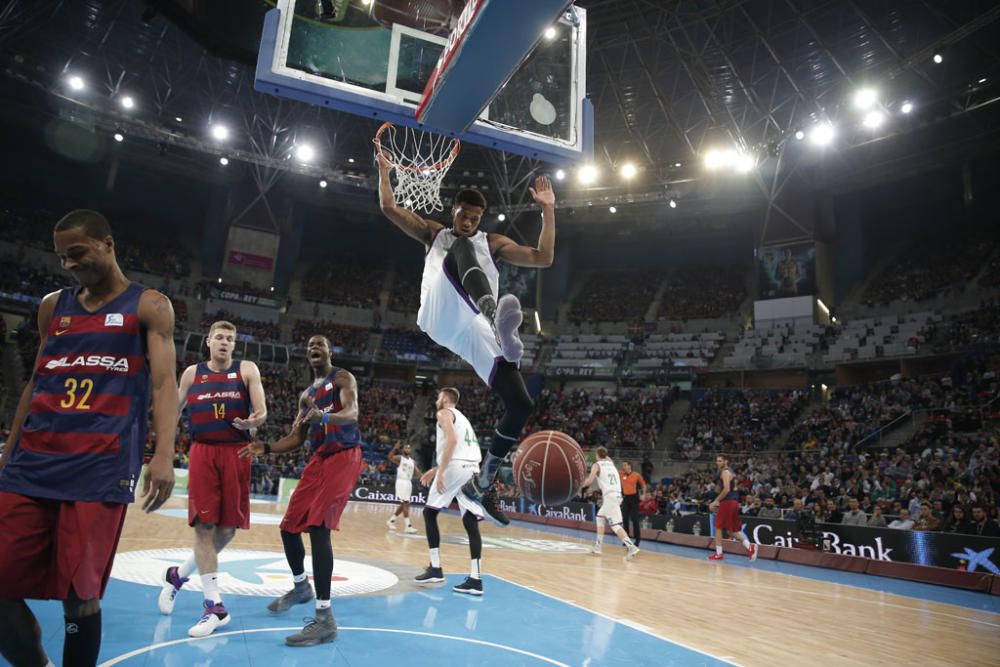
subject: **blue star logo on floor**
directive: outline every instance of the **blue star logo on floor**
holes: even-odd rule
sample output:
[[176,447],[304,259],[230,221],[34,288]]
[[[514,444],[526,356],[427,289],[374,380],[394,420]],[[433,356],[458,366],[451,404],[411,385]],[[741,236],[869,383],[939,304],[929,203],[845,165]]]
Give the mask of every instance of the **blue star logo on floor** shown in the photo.
[[995,548],[989,548],[981,552],[977,552],[970,548],[966,547],[964,552],[951,553],[952,557],[969,562],[966,569],[970,572],[974,572],[980,566],[984,569],[995,575],[1000,575],[1000,568],[990,560]]
[[[444,586],[408,593],[334,598],[333,609],[341,631],[334,643],[308,648],[285,647],[284,638],[301,630],[304,617],[313,616],[312,604],[302,605],[283,615],[270,614],[265,608],[271,598],[254,595],[223,596],[233,621],[214,635],[199,639],[189,638],[186,630],[197,622],[201,612],[201,594],[181,590],[172,616],[161,616],[156,606],[159,587],[112,578],[103,602],[104,637],[99,664],[105,666],[220,665],[388,665],[403,662],[409,667],[468,665],[476,667],[501,667],[547,665],[629,666],[644,665],[721,665],[732,664],[659,637],[639,625],[622,623],[488,574],[483,579],[485,596],[475,599],[450,590],[465,577],[451,574]],[[45,649],[53,656],[61,656],[64,624],[61,602],[29,602],[43,629]],[[273,554],[261,553],[259,557],[245,555],[224,565],[235,578],[253,583],[258,576],[260,562],[273,559]]]

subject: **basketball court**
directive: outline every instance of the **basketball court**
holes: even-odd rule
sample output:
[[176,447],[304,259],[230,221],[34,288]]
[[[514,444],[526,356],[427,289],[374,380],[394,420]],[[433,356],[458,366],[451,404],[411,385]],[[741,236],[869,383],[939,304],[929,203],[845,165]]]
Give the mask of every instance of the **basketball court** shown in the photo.
[[[441,517],[442,560],[448,582],[421,588],[409,580],[426,566],[427,550],[420,518],[414,518],[418,534],[389,533],[384,525],[394,505],[352,501],[334,538],[333,610],[341,631],[335,643],[309,648],[288,648],[283,643],[314,610],[309,603],[280,616],[268,613],[265,604],[290,586],[277,525],[284,506],[254,500],[251,530],[241,531],[220,557],[222,593],[234,621],[207,638],[191,639],[186,632],[202,612],[196,577],[181,591],[172,616],[161,616],[157,608],[158,580],[165,566],[182,562],[193,537],[186,523],[186,498],[176,497],[153,516],[130,510],[103,608],[105,627],[101,658],[102,665],[363,665],[404,663],[411,665],[775,665],[791,659],[820,664],[921,664],[992,665],[1000,648],[1000,601],[996,596],[778,562],[728,556],[724,563],[707,562],[703,550],[643,543],[643,552],[626,564],[620,546],[610,536],[600,557],[589,554],[590,536],[570,531],[514,524],[505,530],[484,524],[484,596],[475,599],[450,590],[467,575],[468,552],[461,523],[454,514]],[[59,602],[30,602],[45,632],[44,645],[51,655],[61,655],[63,616]]]

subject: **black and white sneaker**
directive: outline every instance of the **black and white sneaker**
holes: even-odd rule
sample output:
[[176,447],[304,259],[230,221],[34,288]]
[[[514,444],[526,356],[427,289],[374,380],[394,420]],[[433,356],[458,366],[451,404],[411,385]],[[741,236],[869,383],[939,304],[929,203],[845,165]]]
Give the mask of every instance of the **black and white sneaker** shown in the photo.
[[419,584],[436,583],[440,583],[445,581],[442,569],[439,567],[428,566],[423,573],[414,578],[414,582]]
[[476,579],[468,576],[463,583],[453,586],[453,591],[459,593],[479,596],[483,595],[482,579]]
[[500,526],[507,526],[510,522],[499,506],[499,499],[492,485],[487,489],[483,489],[478,485],[477,477],[473,477],[467,483],[463,485],[460,491],[465,497],[480,505],[488,517],[495,523]]

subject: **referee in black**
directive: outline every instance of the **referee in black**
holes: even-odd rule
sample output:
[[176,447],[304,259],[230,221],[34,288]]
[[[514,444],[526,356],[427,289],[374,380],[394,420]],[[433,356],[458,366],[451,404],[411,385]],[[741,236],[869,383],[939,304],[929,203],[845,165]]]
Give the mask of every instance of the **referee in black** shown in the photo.
[[[633,471],[631,462],[625,461],[619,474],[621,478],[623,501],[621,506],[625,531],[631,536],[634,543],[638,545],[641,539],[641,519],[639,509],[639,486],[645,489],[647,484],[640,474]],[[634,533],[629,527],[634,525]]]

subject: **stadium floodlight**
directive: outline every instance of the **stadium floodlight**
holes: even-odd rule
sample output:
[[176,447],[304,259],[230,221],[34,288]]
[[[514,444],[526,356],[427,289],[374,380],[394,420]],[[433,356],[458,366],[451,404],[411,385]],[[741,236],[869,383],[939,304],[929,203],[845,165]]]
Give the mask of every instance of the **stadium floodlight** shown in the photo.
[[617,208],[614,206],[610,206],[609,208],[609,212],[613,214],[617,213]]
[[678,204],[677,204],[676,200],[672,199],[669,201],[669,205],[671,209],[676,209]]
[[933,55],[933,62],[937,64],[941,64],[943,61],[943,56],[939,53],[937,53]]
[[748,173],[753,170],[756,162],[752,154],[745,153],[741,153],[736,156],[734,164],[735,169],[740,173]]
[[175,120],[177,123],[181,123],[183,122],[183,118],[180,116],[175,116]]
[[229,160],[227,157],[223,156],[224,157],[220,157],[219,162],[222,166],[226,166],[229,164]]
[[910,101],[906,101],[901,105],[900,110],[903,114],[910,114],[913,109],[913,105]]
[[75,91],[82,91],[86,86],[84,79],[78,75],[72,75],[67,78],[67,82],[70,88]]
[[708,170],[713,171],[727,166],[731,166],[735,164],[737,157],[736,151],[730,149],[709,149],[704,156],[704,165]]
[[884,123],[885,119],[885,114],[878,110],[872,110],[866,114],[862,121],[864,126],[869,129],[876,129]]
[[854,95],[853,101],[854,107],[860,110],[867,110],[874,106],[877,102],[877,92],[874,88],[868,87],[857,90]]
[[309,144],[302,144],[295,147],[295,158],[301,162],[311,162],[315,156],[315,149]]
[[124,141],[124,134],[122,130],[116,129],[113,135],[114,140],[119,143]]
[[500,222],[504,222],[506,219],[506,217],[504,213],[500,213],[497,217],[498,221]]
[[221,141],[225,141],[229,136],[229,129],[224,125],[216,123],[212,125],[210,129],[211,135],[215,140]]
[[122,107],[127,110],[130,110],[134,108],[135,104],[134,98],[129,95],[125,95],[120,98],[119,102]]
[[548,40],[554,40],[557,34],[557,29],[551,26],[546,29],[544,33],[544,37]]
[[794,136],[795,139],[800,141],[804,139],[805,137],[805,132],[800,129],[795,131]]
[[565,171],[561,169],[557,169],[555,173],[555,176],[556,180],[562,181],[565,177]]
[[621,176],[626,179],[630,179],[636,176],[637,172],[636,166],[632,162],[628,162],[623,164],[620,170]]
[[588,164],[581,167],[578,173],[578,177],[581,183],[585,185],[589,185],[596,181],[598,174],[596,166]]
[[328,182],[324,179],[323,179],[319,181],[319,187],[324,189],[328,186]]
[[835,133],[833,126],[829,123],[824,122],[816,124],[810,131],[809,138],[811,143],[821,147],[829,145],[833,140]]

